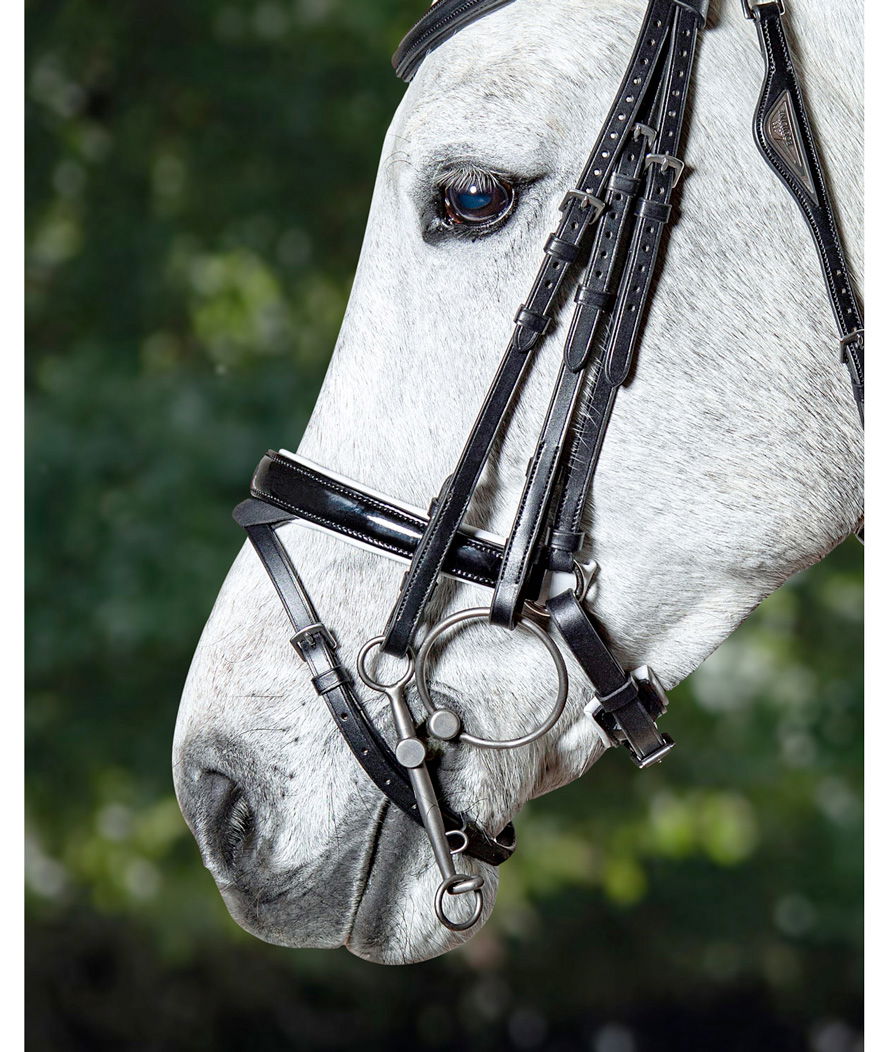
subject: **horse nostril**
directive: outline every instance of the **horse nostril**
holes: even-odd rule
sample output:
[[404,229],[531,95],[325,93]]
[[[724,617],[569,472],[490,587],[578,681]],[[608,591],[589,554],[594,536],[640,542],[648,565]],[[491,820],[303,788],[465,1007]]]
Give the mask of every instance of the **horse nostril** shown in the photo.
[[241,787],[236,785],[227,798],[227,811],[224,816],[220,830],[220,850],[227,864],[233,867],[239,858],[245,854],[255,839],[255,815],[244,795]]
[[205,770],[198,775],[189,787],[186,798],[180,801],[184,815],[195,837],[205,865],[210,870],[223,870],[229,873],[246,860],[256,843],[256,816],[241,784],[216,770]]

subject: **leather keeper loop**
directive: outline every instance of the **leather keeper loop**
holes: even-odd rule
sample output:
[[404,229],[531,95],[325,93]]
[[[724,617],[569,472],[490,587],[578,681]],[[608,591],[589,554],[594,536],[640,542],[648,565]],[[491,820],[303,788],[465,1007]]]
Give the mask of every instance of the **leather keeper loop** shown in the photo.
[[321,696],[335,689],[344,685],[351,685],[353,682],[352,678],[348,671],[341,666],[337,665],[323,672],[316,676],[312,677],[312,683],[316,692]]
[[581,286],[577,288],[574,298],[577,303],[593,306],[601,310],[608,311],[612,309],[615,298],[613,293],[605,292],[584,286]]
[[622,193],[630,196],[634,196],[638,193],[640,182],[636,177],[624,175],[619,172],[614,172],[609,182],[609,189],[614,192]]
[[571,263],[575,261],[578,255],[578,247],[572,243],[561,238],[554,234],[551,234],[547,241],[544,249],[545,253],[565,263]]
[[676,5],[696,14],[699,20],[699,29],[705,27],[709,4],[709,0],[672,0]]
[[574,553],[580,549],[584,534],[581,532],[556,530],[552,530],[548,539],[548,544],[549,548],[560,552]]
[[638,700],[638,690],[633,680],[629,678],[618,689],[607,695],[597,699],[605,712],[613,713],[627,705]]
[[535,333],[542,334],[546,331],[550,324],[551,320],[548,316],[529,309],[525,306],[521,306],[514,317],[514,322]]
[[646,220],[651,220],[658,223],[665,224],[669,219],[671,212],[671,205],[661,203],[645,198],[643,198],[637,201],[633,210],[635,215]]

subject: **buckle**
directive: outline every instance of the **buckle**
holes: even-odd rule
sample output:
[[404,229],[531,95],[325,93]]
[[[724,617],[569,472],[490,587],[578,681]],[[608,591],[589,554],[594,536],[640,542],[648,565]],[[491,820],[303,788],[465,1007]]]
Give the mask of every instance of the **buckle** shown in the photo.
[[594,559],[582,563],[574,559],[573,569],[576,585],[574,593],[581,604],[587,597],[589,592],[597,577],[599,570],[599,565]]
[[625,745],[635,765],[642,770],[660,763],[676,744],[668,734],[660,733],[655,721],[667,711],[668,697],[655,672],[647,666],[641,666],[628,675],[637,692],[637,697],[627,702],[626,706],[607,712],[597,697],[583,710],[605,730],[612,744]]
[[649,168],[652,164],[658,164],[663,175],[669,168],[676,172],[673,182],[673,187],[677,184],[685,168],[685,164],[681,159],[669,154],[648,154],[645,159],[645,168]]
[[290,642],[294,649],[303,661],[307,660],[306,656],[302,649],[304,642],[314,636],[319,636],[332,651],[338,649],[338,643],[323,623],[317,622],[298,630],[291,638]]
[[665,714],[668,708],[669,698],[657,674],[649,666],[645,665],[637,668],[630,674],[638,689],[645,707],[652,719],[656,720]]
[[638,668],[630,674],[638,689],[641,701],[654,724],[654,730],[661,740],[659,747],[640,756],[630,745],[630,752],[639,769],[643,769],[660,763],[676,744],[669,734],[662,734],[656,726],[656,720],[667,712],[669,700],[667,694],[654,670],[645,665]]
[[651,147],[655,141],[658,133],[655,128],[639,122],[634,125],[632,132],[633,141],[636,141],[643,136]]
[[565,195],[558,209],[563,212],[567,210],[572,203],[571,198],[577,198],[581,203],[581,207],[586,208],[594,208],[595,214],[592,218],[592,222],[599,217],[606,207],[606,203],[593,195],[591,192],[577,189],[571,189]]
[[848,361],[848,348],[855,344],[863,345],[864,339],[864,334],[865,330],[861,327],[854,330],[839,340],[839,360],[840,364],[846,364]]
[[775,5],[778,7],[778,15],[782,17],[785,13],[784,0],[741,0],[741,5],[744,15],[748,19],[753,19],[756,17],[755,10],[761,7]]

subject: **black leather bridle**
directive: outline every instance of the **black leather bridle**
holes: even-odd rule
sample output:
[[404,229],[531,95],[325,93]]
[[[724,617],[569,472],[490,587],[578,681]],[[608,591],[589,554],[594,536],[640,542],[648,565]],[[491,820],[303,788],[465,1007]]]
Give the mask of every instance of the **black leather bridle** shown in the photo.
[[[510,857],[516,843],[511,825],[495,836],[441,805],[404,691],[415,675],[412,647],[441,574],[492,589],[490,610],[461,612],[431,630],[415,662],[416,685],[428,715],[423,735],[490,748],[520,747],[548,732],[563,708],[567,680],[556,639],[568,648],[595,690],[595,700],[586,710],[609,741],[624,744],[639,768],[660,762],[674,744],[656,725],[668,702],[654,674],[646,668],[628,672],[615,660],[605,629],[583,603],[593,568],[578,561],[584,540],[581,524],[614,402],[633,362],[664,229],[672,216],[672,195],[685,165],[678,158],[698,34],[705,26],[708,0],[649,0],[638,40],[609,112],[576,185],[566,193],[530,294],[516,313],[510,340],[461,455],[427,513],[385,498],[291,454],[267,452],[252,478],[251,497],[234,511],[271,578],[294,629],[291,642],[358,762],[386,797],[427,829],[442,878],[435,904],[440,921],[458,931],[472,926],[482,914],[481,877],[455,872],[455,860],[462,853],[496,866]],[[753,123],[757,146],[801,209],[816,245],[839,334],[841,354],[863,422],[863,321],[783,27],[784,0],[740,0],[757,29],[767,72]],[[497,626],[526,629],[543,638],[559,673],[559,698],[548,720],[520,739],[495,743],[473,736],[428,694],[426,670],[431,648],[457,622],[482,618]],[[337,653],[337,641],[316,610],[276,531],[295,519],[409,562],[385,631],[362,649],[357,670],[365,683],[389,697],[397,732],[394,751],[369,718]],[[510,412],[519,383],[551,325],[559,292],[568,280],[575,283],[575,305],[560,367],[509,536],[497,539],[465,525],[463,520],[494,441]],[[392,60],[398,75],[409,82],[428,53],[475,19],[507,5],[512,0],[439,0],[405,38]],[[366,659],[374,647],[407,661],[407,672],[389,687],[376,681]],[[445,912],[445,896],[474,895],[472,915],[456,922]],[[578,281],[575,265],[583,252],[590,259]]]

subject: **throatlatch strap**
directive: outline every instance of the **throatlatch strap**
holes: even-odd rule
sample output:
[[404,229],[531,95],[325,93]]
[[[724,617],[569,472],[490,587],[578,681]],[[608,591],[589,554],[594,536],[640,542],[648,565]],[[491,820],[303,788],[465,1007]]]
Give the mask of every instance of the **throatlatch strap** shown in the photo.
[[784,0],[757,3],[753,0],[742,0],[745,14],[755,22],[766,72],[753,123],[754,138],[762,155],[790,192],[802,212],[816,246],[828,295],[839,333],[841,357],[848,369],[862,425],[864,418],[864,327],[863,316],[848,268],[845,250],[801,88],[790,53],[783,24]]

